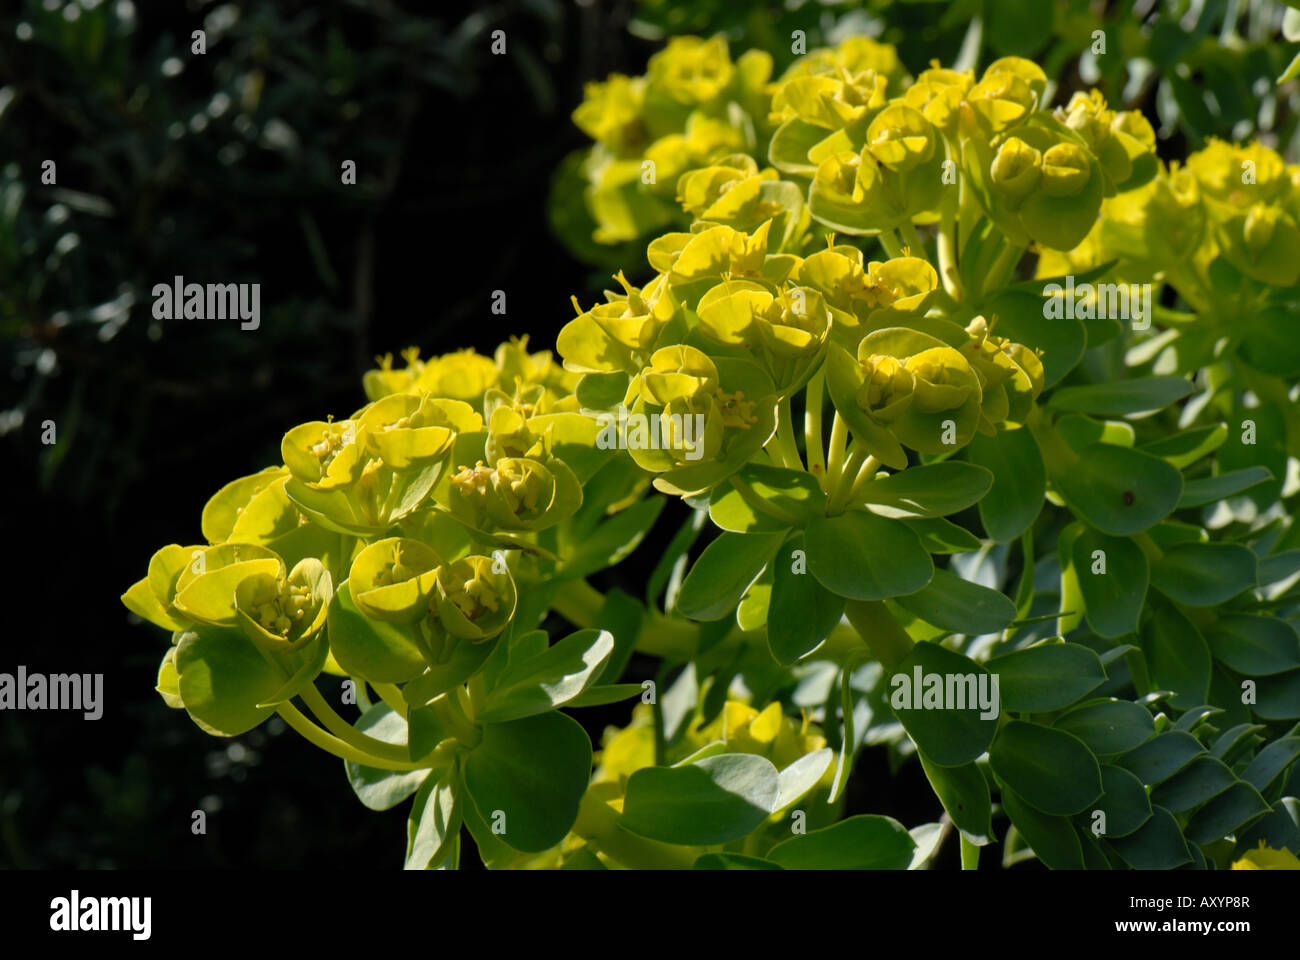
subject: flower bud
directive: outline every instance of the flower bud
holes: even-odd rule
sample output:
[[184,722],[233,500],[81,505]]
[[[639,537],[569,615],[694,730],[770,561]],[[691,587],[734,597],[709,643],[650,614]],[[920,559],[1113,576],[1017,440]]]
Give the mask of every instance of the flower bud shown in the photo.
[[1055,197],[1065,197],[1077,195],[1086,187],[1091,178],[1090,164],[1086,153],[1082,147],[1072,143],[1058,143],[1042,155],[1042,187],[1047,195]]
[[935,133],[933,125],[918,111],[899,102],[886,108],[871,121],[866,134],[867,147],[880,164],[895,172],[905,173],[928,161],[935,153]]
[[1043,174],[1041,153],[1017,137],[1010,137],[998,150],[990,171],[993,184],[1002,194],[1014,199],[1023,199],[1038,188]]
[[1272,241],[1281,210],[1256,203],[1250,210],[1245,219],[1243,227],[1243,238],[1248,249],[1255,255],[1262,253]]

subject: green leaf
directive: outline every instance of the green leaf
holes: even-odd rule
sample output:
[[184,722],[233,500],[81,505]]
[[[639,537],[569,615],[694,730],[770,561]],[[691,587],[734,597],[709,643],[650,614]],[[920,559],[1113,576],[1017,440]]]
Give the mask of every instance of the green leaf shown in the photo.
[[977,433],[967,447],[967,456],[972,462],[990,471],[994,477],[993,485],[979,503],[981,520],[990,537],[999,542],[1008,542],[1017,538],[1031,525],[1041,511],[1046,488],[1046,475],[1041,452],[1030,430],[1023,428],[1014,430],[1000,430],[994,438]]
[[1185,842],[1177,821],[1168,810],[1155,805],[1152,815],[1143,826],[1129,836],[1110,840],[1111,848],[1131,867],[1141,870],[1169,870],[1193,860]]
[[[1075,703],[1105,681],[1106,673],[1094,651],[1074,643],[1042,643],[1027,649],[1015,651],[988,660],[985,665],[990,673],[998,677],[1003,709],[1013,711],[1040,712],[1060,709]],[[1021,790],[1022,796],[1032,799]]]
[[1277,80],[1278,86],[1300,76],[1300,53],[1299,51]]
[[[1150,818],[1152,811],[1150,800],[1140,780],[1129,771],[1115,766],[1103,765],[1101,771],[1103,794],[1095,806],[1105,814],[1105,826],[1102,835],[1109,837],[1121,837],[1129,835],[1138,829]],[[1084,815],[1091,820],[1091,812]]]
[[1253,708],[1254,713],[1259,717],[1266,720],[1288,720],[1300,717],[1300,670],[1295,670],[1265,677],[1258,680],[1257,701]]
[[1133,449],[1107,444],[1093,444],[1080,451],[1078,461],[1062,468],[1054,477],[1054,482],[1063,498],[1082,518],[1102,532],[1119,536],[1140,532],[1161,521],[1173,511],[1181,494],[1182,476],[1169,462]]
[[902,522],[915,532],[920,539],[924,548],[931,554],[946,554],[970,552],[980,549],[980,540],[967,530],[945,519],[937,518],[904,518]]
[[1286,621],[1274,617],[1245,615],[1225,615],[1206,629],[1205,638],[1215,659],[1237,672],[1249,676],[1262,676],[1280,673],[1300,666],[1300,640],[1295,629]]
[[[778,552],[769,567],[773,575],[770,603],[767,616],[767,641],[774,658],[784,666],[792,663],[816,650],[840,621],[844,610],[844,599],[829,591],[813,576],[808,573],[803,533],[794,533]],[[795,551],[800,551],[804,558],[797,556]]]
[[779,772],[779,785],[778,796],[773,806],[773,812],[782,811],[805,796],[822,778],[834,757],[834,752],[829,748],[821,748],[805,755],[797,760],[793,761]]
[[1176,468],[1181,470],[1222,446],[1229,434],[1228,427],[1222,423],[1210,426],[1195,428],[1157,439],[1141,445],[1138,449],[1146,453],[1163,458]]
[[482,709],[475,718],[480,722],[495,723],[516,720],[544,712],[569,702],[581,694],[594,682],[614,648],[614,638],[607,630],[585,629],[572,634],[535,656],[517,661],[513,657],[496,684],[488,693]]
[[408,819],[408,839],[405,870],[421,870],[438,865],[445,856],[459,831],[461,816],[455,767],[437,771],[418,771],[425,779],[417,794]]
[[1103,443],[1127,447],[1133,447],[1135,433],[1131,424],[1122,420],[1110,420],[1100,421],[1078,414],[1067,414],[1055,422],[1055,429],[1071,448],[1078,450],[1094,443]]
[[411,708],[417,709],[425,706],[437,697],[466,681],[491,657],[501,640],[499,636],[483,642],[476,642],[465,639],[452,639],[450,655],[435,666],[431,666],[423,673],[402,687],[403,698]]
[[1234,470],[1202,478],[1185,481],[1183,492],[1178,504],[1179,509],[1190,508],[1225,499],[1251,488],[1274,479],[1271,472],[1266,467],[1258,466]]
[[1047,814],[1037,809],[1018,795],[1015,791],[1004,783],[1000,783],[1002,807],[1016,828],[1041,862],[1051,869],[1082,869],[1084,865],[1083,854],[1079,838],[1070,821],[1066,817]]
[[1187,839],[1195,843],[1204,845],[1232,834],[1269,811],[1268,805],[1255,787],[1248,783],[1237,781],[1194,813],[1184,831]]
[[640,695],[646,689],[639,683],[621,683],[617,684],[595,685],[589,687],[581,694],[566,702],[565,706],[569,708],[600,706],[618,702]]
[[1137,631],[1139,617],[1145,600],[1149,576],[1149,565],[1141,548],[1129,538],[1111,536],[1086,527],[1074,541],[1071,548],[1074,572],[1084,601],[1086,618],[1091,629],[1101,637],[1115,638]]
[[1206,754],[1195,759],[1182,770],[1152,791],[1151,801],[1175,813],[1182,813],[1210,799],[1227,789],[1236,779],[1231,770],[1218,759]]
[[637,770],[628,779],[621,825],[632,833],[660,842],[689,845],[706,845],[728,842],[751,832],[771,814],[779,793],[779,773],[767,759],[752,754],[728,753],[705,758],[694,764],[673,768],[650,767]]
[[925,774],[941,803],[956,826],[973,842],[980,845],[992,842],[991,799],[987,780],[974,762],[952,767],[941,767],[926,758],[925,754],[918,753]]
[[1250,783],[1262,794],[1269,792],[1272,787],[1285,773],[1300,754],[1300,736],[1287,736],[1274,741],[1263,748],[1252,760],[1241,774],[1241,779]]
[[714,488],[710,495],[708,514],[713,523],[723,530],[741,534],[782,532],[794,525],[790,519],[781,519],[754,505],[728,480]]
[[842,597],[861,600],[880,600],[916,592],[929,583],[934,571],[933,562],[915,533],[900,521],[857,510],[852,510],[834,517],[816,517],[808,524],[805,535],[809,570],[824,587]]
[[[677,570],[685,571],[686,555],[707,524],[707,512],[702,510],[694,510],[678,530],[654,568],[647,583],[645,599],[647,605],[653,608],[657,607],[661,592],[674,576],[680,576]],[[620,635],[615,631],[616,638],[621,640]],[[664,601],[670,605],[670,601]]]
[[1253,552],[1240,544],[1225,543],[1187,542],[1173,546],[1154,564],[1151,571],[1152,585],[1173,600],[1194,607],[1216,606],[1257,584],[1257,558]]
[[179,692],[187,712],[201,729],[216,736],[236,736],[254,728],[274,712],[275,708],[257,706],[273,697],[284,681],[284,675],[269,663],[242,631],[210,627],[183,633],[177,645],[174,661],[178,676]]
[[1249,723],[1239,723],[1220,734],[1215,740],[1210,750],[1211,754],[1232,765],[1240,754],[1250,746],[1253,735],[1267,728],[1261,725]]
[[1206,752],[1204,746],[1194,737],[1182,730],[1162,733],[1119,758],[1115,763],[1137,776],[1145,785],[1152,786],[1157,785],[1182,769],[1196,757]]
[[979,502],[993,485],[994,477],[989,470],[973,464],[956,461],[944,461],[939,463],[913,466],[892,475],[874,479],[865,485],[860,496],[872,512],[891,517],[940,517],[956,513]]
[[582,726],[558,711],[504,723],[488,723],[483,728],[483,739],[464,761],[464,781],[469,794],[483,820],[491,825],[497,810],[505,817],[505,829],[499,838],[515,850],[537,853],[558,843],[572,827],[591,774],[591,744]]
[[635,549],[654,524],[667,501],[662,497],[650,497],[621,510],[600,524],[593,533],[583,539],[566,559],[557,577],[561,579],[579,578],[617,564]]
[[[392,808],[416,792],[429,774],[427,769],[408,771],[393,771],[366,766],[345,759],[345,768],[350,784],[363,805],[372,810],[381,811]],[[359,731],[375,739],[403,747],[407,745],[407,723],[405,718],[393,711],[386,703],[379,702],[372,705],[359,719],[355,725]]]
[[868,870],[894,869],[903,870],[909,866],[915,842],[903,826],[891,817],[858,814],[830,826],[782,841],[769,851],[767,858],[787,869]]
[[1078,738],[1097,756],[1120,754],[1135,748],[1155,735],[1154,721],[1148,710],[1130,701],[1111,699],[1083,704],[1069,711],[1056,720],[1053,726]]
[[768,564],[754,583],[749,587],[736,610],[736,622],[740,629],[748,631],[763,629],[767,624],[772,591],[773,577],[772,563]]
[[1123,416],[1155,412],[1191,394],[1195,388],[1190,381],[1183,377],[1161,376],[1112,381],[1084,386],[1059,388],[1052,396],[1048,404],[1051,408],[1101,416]]
[[630,379],[626,373],[587,373],[579,379],[575,389],[575,394],[582,407],[597,411],[610,411],[625,399]]
[[901,607],[924,621],[949,632],[976,635],[1000,632],[1017,617],[1014,603],[1001,593],[966,580],[944,569],[935,569],[931,582],[916,593],[898,597],[896,601]]
[[816,478],[806,472],[751,463],[745,466],[731,481],[716,488],[710,499],[710,517],[722,529],[740,533],[772,531],[803,524],[813,515],[824,512],[827,500]]
[[705,548],[683,581],[676,603],[677,612],[692,619],[706,621],[719,620],[732,614],[743,596],[775,553],[784,538],[781,534],[754,534],[746,535],[723,532]]
[[[996,693],[987,669],[970,659],[929,641],[916,644],[889,680],[891,708],[921,753],[937,766],[954,767],[973,761],[987,750],[997,729],[998,704],[995,695],[987,710],[982,711],[978,702],[981,688],[990,695]],[[925,708],[926,678],[937,676],[943,688],[943,696],[937,701],[940,708]],[[965,709],[954,708],[960,696]],[[946,690],[951,683],[954,696],[950,699]],[[953,705],[953,709],[942,709],[946,705]],[[982,718],[981,712],[990,714]]]
[[415,642],[407,631],[398,625],[369,619],[358,611],[351,597],[349,582],[345,580],[335,591],[328,610],[327,625],[331,652],[339,666],[349,674],[375,682],[400,683],[413,679],[425,669],[426,663]]
[[1185,709],[1205,703],[1209,691],[1211,664],[1209,649],[1197,628],[1176,608],[1162,604],[1142,628],[1141,641],[1153,682],[1161,689],[1175,691],[1169,702],[1178,709]]
[[1001,729],[989,750],[989,764],[1000,780],[1008,784],[1025,802],[1041,812],[1057,816],[1066,816],[1081,812],[1101,795],[1102,784],[1096,759],[1082,742],[1068,733],[1022,721],[1011,721]]
[[1186,711],[1178,720],[1172,729],[1183,730],[1193,734],[1197,726],[1209,717],[1225,713],[1224,709],[1207,705],[1203,705]]
[[1169,437],[1161,437],[1137,448],[1145,453],[1167,460],[1181,471],[1201,458],[1219,449],[1227,438],[1227,426],[1218,422],[1211,427],[1196,427]]
[[996,295],[986,303],[983,309],[985,316],[998,315],[997,334],[1014,342],[1043,351],[1042,358],[1045,376],[1045,388],[1050,389],[1063,379],[1080,361],[1086,346],[1086,335],[1082,323],[1076,319],[1064,317],[1046,322],[1044,316],[1043,281],[1035,281],[1036,292],[1005,291]]

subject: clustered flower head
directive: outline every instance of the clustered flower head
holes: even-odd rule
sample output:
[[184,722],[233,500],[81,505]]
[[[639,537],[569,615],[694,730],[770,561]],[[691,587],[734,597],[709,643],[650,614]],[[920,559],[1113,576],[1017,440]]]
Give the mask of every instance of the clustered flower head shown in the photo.
[[[1148,581],[1148,558],[1192,544],[1180,530],[1158,530],[1180,501],[1181,467],[1135,447],[1129,424],[1053,418],[1041,394],[1066,374],[1056,340],[1016,308],[1028,294],[1008,281],[1022,254],[1034,251],[1042,278],[1086,270],[1167,281],[1261,371],[1287,372],[1271,319],[1300,301],[1300,170],[1263,146],[1212,142],[1181,166],[1156,160],[1154,131],[1139,113],[1112,110],[1095,90],[1050,109],[1044,71],[1021,57],[999,58],[979,74],[933,66],[911,81],[891,47],[863,37],[804,55],[774,81],[769,56],[753,51],[733,60],[723,39],[677,38],[651,60],[647,74],[591,84],[574,121],[598,142],[584,162],[597,241],[646,241],[645,261],[615,272],[603,299],[562,323],[553,354],[512,338],[489,357],[467,350],[422,360],[417,349],[382,357],[362,381],[369,402],[349,416],[301,423],[283,435],[280,462],[224,485],[201,512],[202,544],[163,546],[122,600],[132,612],[173,633],[156,684],[166,703],[220,736],[245,732],[277,708],[300,729],[309,722],[287,704],[299,695],[330,730],[309,736],[359,769],[431,770],[416,809],[458,809],[492,865],[554,866],[599,856],[597,862],[687,866],[719,842],[660,840],[653,824],[621,823],[647,768],[739,756],[773,791],[750,831],[769,850],[779,821],[801,797],[824,792],[823,815],[835,818],[855,746],[852,678],[864,644],[882,665],[895,659],[884,643],[936,650],[955,625],[916,599],[943,583],[932,554],[967,549],[974,535],[942,518],[978,504],[995,479],[975,453],[1012,443],[1011,470],[1040,475],[1029,508],[1057,495],[1076,515],[1060,547],[1061,610],[1087,599],[1069,556],[1085,525]],[[628,619],[631,634],[664,626],[675,655],[734,665],[708,679],[669,743],[647,703],[607,734],[594,766],[587,736],[555,708],[625,698],[613,674],[590,688],[616,643],[597,625]],[[707,514],[721,532],[673,587],[675,610],[613,596],[594,603],[584,578],[634,549],[658,511],[645,497],[651,487]],[[526,827],[496,842],[472,818],[495,808],[480,799],[510,777],[472,764],[505,740],[537,751],[576,735],[562,806],[551,826]],[[748,684],[830,645],[847,612],[855,639],[832,657],[845,711],[838,769],[821,728],[781,704],[711,683]],[[330,717],[312,684],[322,670],[359,679],[407,726],[400,746]],[[1029,608],[970,582],[941,599],[1005,630]],[[1152,485],[1114,491],[1088,457],[1137,463]],[[966,770],[989,806],[986,779],[974,766],[993,741],[963,734]],[[1034,512],[999,540],[1018,541],[1031,573]],[[542,626],[553,611],[580,631],[553,646]],[[542,718],[542,727],[485,738],[484,728]],[[557,767],[521,781],[545,793],[562,777]],[[723,556],[711,595],[699,586],[710,557]],[[1268,869],[1278,858],[1258,851],[1237,865]],[[1135,503],[1151,522],[1125,528]],[[700,626],[732,618],[730,633]],[[925,732],[907,728],[924,757]]]

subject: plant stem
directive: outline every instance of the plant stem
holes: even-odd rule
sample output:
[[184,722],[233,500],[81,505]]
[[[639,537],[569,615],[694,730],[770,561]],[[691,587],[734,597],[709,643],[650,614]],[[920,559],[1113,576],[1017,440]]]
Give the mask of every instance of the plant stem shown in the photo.
[[1025,247],[1008,242],[999,254],[986,275],[981,290],[983,294],[1002,287],[1025,252]]
[[311,712],[333,736],[361,751],[375,757],[404,762],[409,759],[409,751],[402,747],[373,738],[359,731],[340,716],[328,703],[313,684],[308,684],[299,694]]
[[[964,289],[958,266],[956,243],[957,226],[956,221],[957,191],[951,191],[951,200],[946,195],[941,210],[941,220],[937,243],[938,272],[945,291],[955,300],[959,301],[964,298]],[[945,139],[945,148],[949,159],[952,159],[952,147]]]
[[965,835],[959,833],[961,857],[961,864],[962,870],[977,870],[978,866],[981,848],[967,839]]
[[418,762],[389,760],[368,754],[331,735],[314,724],[292,704],[286,702],[277,706],[277,712],[287,724],[312,744],[333,755],[368,767],[397,771],[410,771],[431,767],[438,751]]
[[463,689],[459,687],[455,690],[441,695],[430,702],[435,714],[454,738],[466,747],[472,749],[482,740],[482,730],[468,719],[460,700],[460,694]]
[[914,642],[881,601],[848,600],[845,606],[845,613],[850,623],[876,659],[888,670],[894,670],[911,652]]
[[393,684],[370,682],[370,686],[376,693],[394,712],[406,718],[408,711],[408,707],[399,689]]
[[809,471],[823,483],[825,476],[825,458],[822,425],[824,379],[825,375],[822,369],[810,379],[805,392],[805,445]]
[[856,441],[835,482],[835,488],[827,508],[827,515],[842,513],[848,501],[856,478],[869,457],[864,448]]
[[829,496],[833,495],[834,489],[840,477],[848,438],[848,429],[847,425],[837,412],[834,416],[830,441],[826,472],[823,482],[823,489]]
[[894,230],[882,230],[879,235],[879,239],[881,244],[890,258],[897,258],[902,256],[902,249],[900,241]]
[[790,399],[787,395],[779,403],[777,430],[776,436],[780,453],[787,466],[792,469],[803,471],[804,467],[799,454],[793,430],[793,416]]
[[882,463],[873,456],[868,456],[855,477],[848,499],[850,503],[877,473]]
[[902,235],[907,245],[910,256],[928,260],[929,256],[927,248],[915,225],[908,219],[903,222],[901,229]]

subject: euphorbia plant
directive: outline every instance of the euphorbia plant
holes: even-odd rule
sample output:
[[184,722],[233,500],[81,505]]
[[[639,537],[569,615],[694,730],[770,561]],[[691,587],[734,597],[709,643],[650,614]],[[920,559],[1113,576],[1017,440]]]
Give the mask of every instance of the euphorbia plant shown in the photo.
[[[370,403],[344,420],[304,424],[285,434],[283,464],[224,486],[203,510],[204,545],[164,547],[123,601],[173,635],[158,690],[212,734],[238,736],[273,714],[343,761],[357,797],[375,810],[412,798],[406,866],[457,866],[462,823],[489,867],[924,867],[955,827],[966,867],[999,838],[1005,864],[1033,855],[1050,867],[1283,866],[1300,847],[1293,762],[1300,753],[1300,644],[1295,629],[1300,551],[1286,466],[1300,444],[1294,400],[1295,233],[1300,211],[1300,171],[1261,146],[1215,145],[1180,166],[1160,163],[1147,121],[1082,93],[1052,110],[1040,68],[1006,57],[978,75],[933,67],[903,87],[880,47],[857,41],[809,54],[761,93],[770,149],[756,158],[725,138],[674,177],[681,225],[648,244],[649,281],[627,280],[560,330],[556,358],[513,339],[489,358],[469,352],[379,367],[364,378]],[[611,81],[579,115],[586,128],[626,140],[659,89],[665,118],[724,96],[740,75],[717,44],[677,41],[644,81]],[[947,813],[934,825],[843,811],[845,783],[866,746],[916,760]],[[688,516],[655,563],[642,598],[588,583],[637,547],[670,497]],[[606,731],[599,755],[569,710],[637,699],[626,727]],[[362,714],[349,722],[316,689],[322,671],[351,678]],[[1113,316],[1114,283],[1154,283],[1151,314]],[[633,650],[661,658],[656,681],[624,681]],[[1019,280],[1022,260],[1036,257],[1038,280]]]

